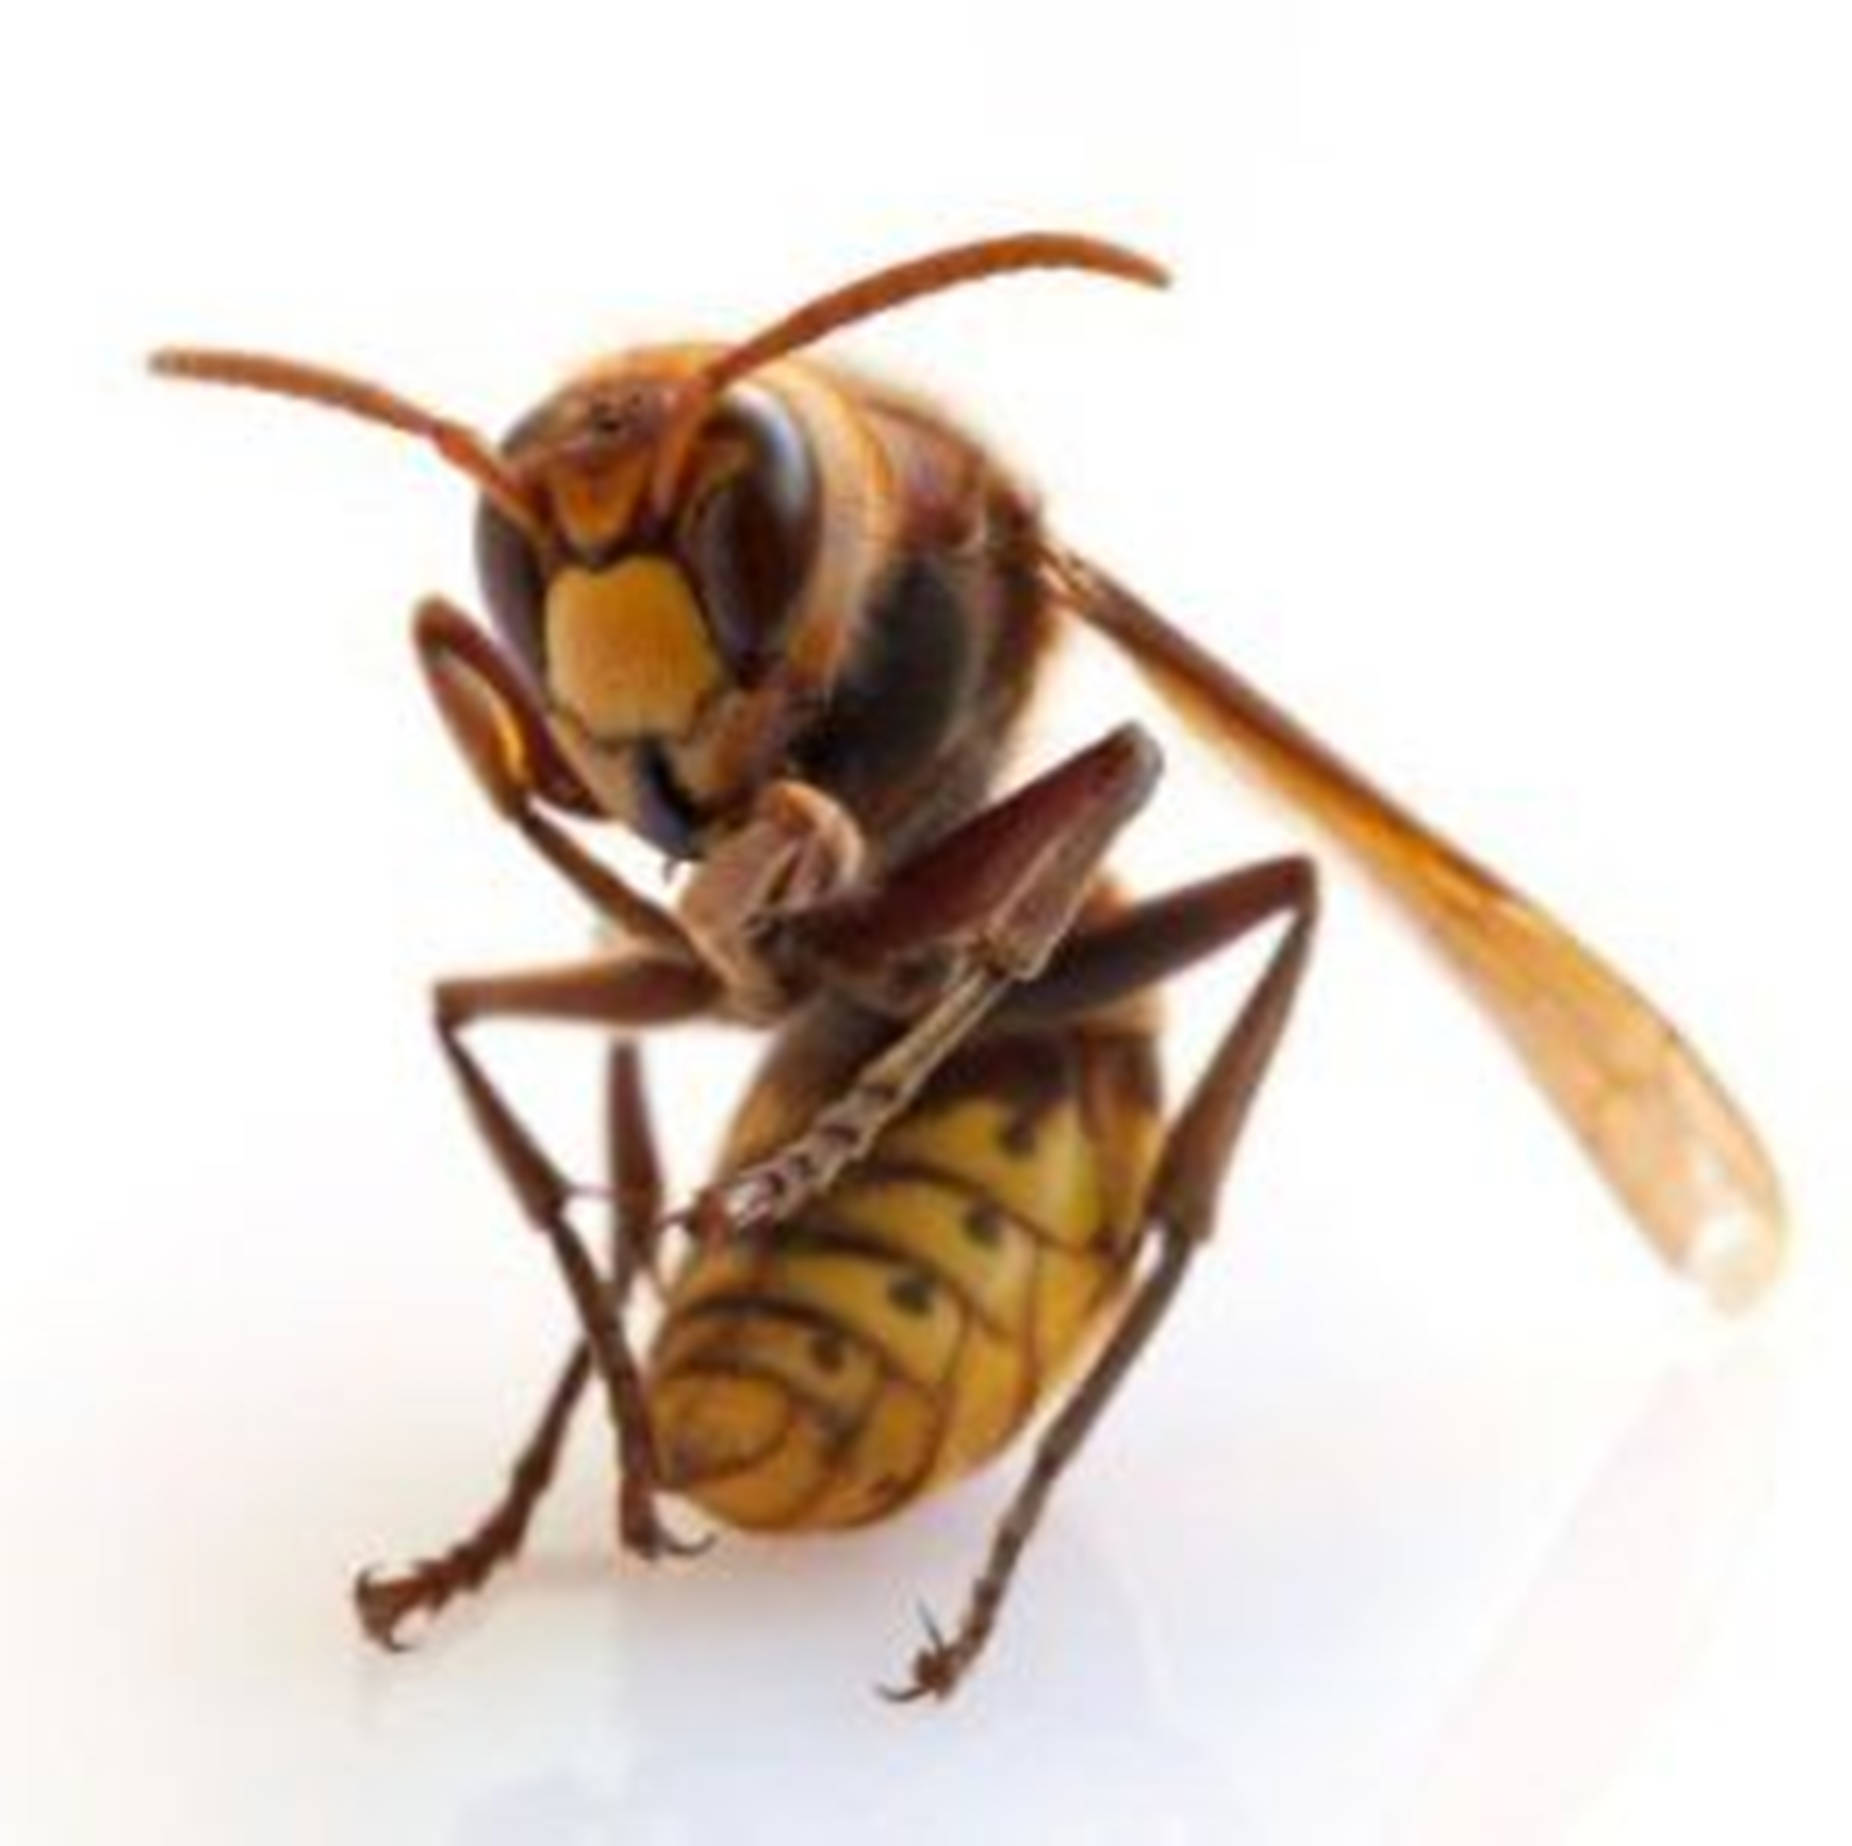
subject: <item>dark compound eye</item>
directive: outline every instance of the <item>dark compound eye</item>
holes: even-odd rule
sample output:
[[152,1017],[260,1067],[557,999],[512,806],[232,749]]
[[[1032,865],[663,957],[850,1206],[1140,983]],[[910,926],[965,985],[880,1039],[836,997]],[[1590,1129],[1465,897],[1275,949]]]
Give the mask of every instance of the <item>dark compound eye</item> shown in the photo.
[[713,421],[714,440],[740,449],[744,459],[701,491],[682,522],[680,549],[716,640],[739,684],[752,685],[778,652],[792,609],[809,567],[816,535],[816,481],[812,459],[790,416],[763,393],[739,389]]
[[[478,502],[475,532],[475,551],[478,575],[494,628],[513,657],[538,685],[544,676],[544,613],[545,573],[529,539],[487,500]],[[530,409],[504,433],[499,445],[502,454],[514,462],[546,439],[558,416],[558,399],[550,399]]]
[[544,576],[529,539],[485,500],[479,504],[475,532],[475,547],[478,572],[493,625],[511,654],[538,685],[543,677],[543,618]]

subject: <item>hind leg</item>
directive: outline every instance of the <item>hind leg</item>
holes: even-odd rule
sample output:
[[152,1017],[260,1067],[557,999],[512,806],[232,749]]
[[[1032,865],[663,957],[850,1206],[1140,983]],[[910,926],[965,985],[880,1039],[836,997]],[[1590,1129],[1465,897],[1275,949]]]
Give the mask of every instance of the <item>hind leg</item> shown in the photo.
[[1308,956],[1317,909],[1316,874],[1305,859],[1288,859],[1254,867],[1136,907],[1071,941],[1040,982],[1024,989],[1015,1007],[1022,1018],[1058,1018],[1104,1005],[1278,918],[1287,924],[1271,959],[1170,1129],[1145,1201],[1144,1216],[1158,1247],[1155,1262],[1136,1287],[1102,1350],[1037,1443],[1029,1470],[1000,1521],[958,1627],[948,1637],[927,1617],[928,1644],[916,1654],[908,1684],[886,1695],[897,1700],[948,1696],[981,1652],[994,1626],[1015,1572],[1059,1477],[1078,1452],[1175,1298],[1196,1249],[1212,1230],[1219,1193],[1245,1120],[1281,1037]]
[[[400,1649],[399,1629],[414,1614],[434,1615],[459,1594],[476,1591],[500,1568],[518,1556],[540,1502],[553,1479],[575,1413],[594,1375],[593,1355],[587,1340],[577,1340],[516,1460],[502,1494],[469,1532],[448,1548],[396,1573],[361,1572],[353,1589],[357,1613],[368,1636],[389,1649]],[[611,1049],[606,1088],[613,1210],[608,1295],[610,1317],[621,1318],[639,1276],[653,1265],[653,1243],[660,1211],[661,1169],[644,1089],[640,1054],[633,1044],[621,1043]]]

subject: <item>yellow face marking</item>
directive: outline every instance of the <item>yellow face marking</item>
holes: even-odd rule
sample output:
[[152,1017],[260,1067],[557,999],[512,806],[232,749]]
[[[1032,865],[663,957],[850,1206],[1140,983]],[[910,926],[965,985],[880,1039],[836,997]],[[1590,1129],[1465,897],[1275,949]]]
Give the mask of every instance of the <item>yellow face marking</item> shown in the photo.
[[554,698],[593,736],[603,742],[642,735],[671,738],[685,736],[705,700],[724,679],[723,667],[685,574],[667,558],[633,557],[598,572],[571,566],[560,571],[548,589],[545,611],[548,676]]
[[567,538],[581,553],[592,553],[617,540],[629,528],[649,472],[650,457],[646,454],[623,456],[601,465],[565,465],[549,471],[548,484],[554,511]]

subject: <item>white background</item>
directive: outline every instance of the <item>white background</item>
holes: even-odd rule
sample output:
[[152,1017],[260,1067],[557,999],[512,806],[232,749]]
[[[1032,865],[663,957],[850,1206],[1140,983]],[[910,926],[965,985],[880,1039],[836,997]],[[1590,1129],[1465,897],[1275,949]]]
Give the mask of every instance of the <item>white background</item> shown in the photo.
[[[1075,7],[235,7],[171,0],[156,8],[70,6],[8,26],[0,111],[6,181],[6,1151],[0,1337],[0,1838],[24,1841],[706,1842],[711,1840],[1836,1841],[1852,1835],[1845,1781],[1848,1315],[1845,632],[1852,617],[1848,27],[1827,0],[1142,4],[1087,21]],[[1201,1278],[1061,1498],[989,1662],[950,1709],[893,1713],[868,1694],[912,1649],[917,1596],[950,1613],[1009,1477],[1002,1471],[883,1530],[834,1543],[730,1544],[687,1570],[612,1565],[603,1450],[587,1438],[520,1574],[401,1663],[365,1651],[342,1600],[349,1569],[447,1538],[486,1496],[565,1339],[554,1282],[468,1138],[424,1033],[430,974],[575,953],[579,912],[484,816],[413,683],[403,617],[426,587],[470,597],[465,491],[407,443],[289,406],[156,387],[136,359],[158,340],[242,342],[344,362],[497,428],[585,354],[656,334],[739,330],[855,270],[949,238],[1067,224],[1140,242],[1177,266],[1169,298],[1063,277],[1004,282],[859,330],[844,350],[944,393],[1043,484],[1057,521],[1609,950],[1685,1021],[1763,1120],[1795,1201],[1796,1261],[1770,1312],[1722,1330],[1654,1267],[1507,1060],[1401,933],[1341,883],[1313,983]],[[1178,745],[1174,780],[1131,857],[1141,883],[1192,875],[1296,837]],[[660,1060],[679,1178],[689,1184],[751,1048],[691,1037]],[[505,1063],[576,1157],[590,1157],[590,1058],[556,1038]],[[1119,670],[1078,650],[1039,755],[1147,708]],[[1233,993],[1232,967],[1188,990],[1182,1058]]]

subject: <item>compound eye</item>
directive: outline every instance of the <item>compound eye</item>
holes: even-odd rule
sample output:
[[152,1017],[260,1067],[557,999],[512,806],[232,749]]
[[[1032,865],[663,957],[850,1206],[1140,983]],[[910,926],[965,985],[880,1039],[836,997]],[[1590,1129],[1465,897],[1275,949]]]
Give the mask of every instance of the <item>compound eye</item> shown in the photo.
[[682,522],[680,547],[713,634],[738,684],[752,686],[778,652],[796,598],[808,571],[815,542],[815,473],[808,450],[788,414],[759,392],[736,391],[712,425],[713,473],[697,480],[692,505]]
[[530,540],[487,501],[479,503],[475,533],[475,548],[478,573],[494,627],[511,654],[537,685],[544,679],[543,609],[546,580]]

